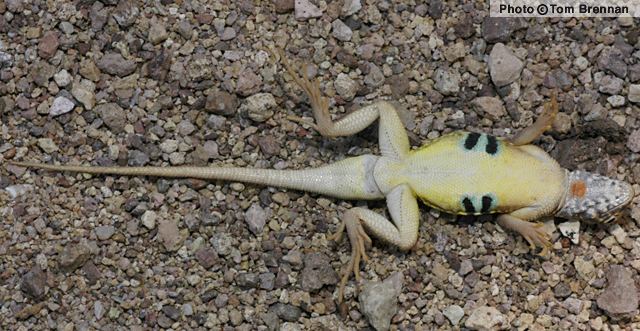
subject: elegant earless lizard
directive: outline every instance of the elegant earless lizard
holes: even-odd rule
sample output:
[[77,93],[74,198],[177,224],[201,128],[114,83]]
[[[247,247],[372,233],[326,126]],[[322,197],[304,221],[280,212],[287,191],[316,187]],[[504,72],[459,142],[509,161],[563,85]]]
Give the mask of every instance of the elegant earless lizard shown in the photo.
[[340,239],[346,228],[352,249],[350,261],[343,270],[337,300],[342,300],[344,288],[352,272],[359,279],[360,260],[368,260],[364,249],[371,243],[370,234],[403,250],[409,250],[417,241],[419,221],[418,200],[422,200],[426,205],[448,213],[466,215],[497,214],[497,224],[521,234],[533,249],[540,246],[544,255],[550,246],[549,237],[538,224],[530,222],[546,216],[551,216],[605,223],[612,221],[634,196],[633,188],[625,182],[581,171],[569,171],[563,168],[543,150],[530,144],[548,128],[558,110],[555,96],[545,105],[543,114],[532,125],[509,140],[481,133],[459,131],[444,135],[415,150],[410,149],[408,137],[396,111],[389,102],[381,101],[361,108],[336,121],[331,120],[328,99],[322,96],[317,80],[311,81],[303,69],[301,78],[280,52],[284,66],[293,79],[308,95],[316,123],[309,123],[295,116],[290,119],[312,126],[325,137],[336,137],[356,134],[379,119],[379,135],[380,155],[361,155],[318,168],[298,170],[281,170],[211,167],[102,167],[46,164],[26,162],[9,162],[17,166],[61,171],[132,176],[182,177],[243,182],[314,192],[343,199],[358,200],[386,199],[391,221],[370,209],[358,207],[347,210],[342,217],[342,222],[332,239]]

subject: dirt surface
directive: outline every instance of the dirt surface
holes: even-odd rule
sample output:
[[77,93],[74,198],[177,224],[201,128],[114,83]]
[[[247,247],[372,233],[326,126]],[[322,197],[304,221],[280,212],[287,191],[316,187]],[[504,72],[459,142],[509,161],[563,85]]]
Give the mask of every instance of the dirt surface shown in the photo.
[[5,160],[101,165],[219,165],[283,169],[306,169],[364,153],[378,153],[376,126],[353,137],[332,140],[287,119],[288,114],[312,118],[307,99],[267,50],[282,48],[293,63],[308,63],[307,73],[318,78],[336,117],[379,99],[391,100],[399,106],[413,145],[461,129],[508,137],[533,122],[555,89],[562,109],[551,130],[536,142],[571,170],[585,169],[630,182],[640,193],[640,42],[640,21],[633,19],[509,19],[488,17],[488,2],[348,0],[198,1],[74,1],[6,0],[0,3],[0,308],[0,329],[117,330],[123,329],[322,330],[382,328],[409,330],[451,329],[612,330],[640,328],[637,312],[640,263],[640,209],[636,197],[617,226],[582,225],[578,245],[559,235],[560,220],[547,222],[555,247],[548,258],[537,257],[520,237],[503,231],[489,219],[460,219],[423,207],[418,244],[405,254],[375,240],[361,273],[365,283],[386,280],[376,292],[391,302],[384,312],[370,314],[367,300],[357,296],[355,281],[348,283],[346,304],[336,305],[338,273],[351,254],[348,242],[332,243],[326,238],[338,225],[341,212],[354,205],[384,210],[384,204],[347,201],[299,192],[234,183],[62,174],[7,166]]

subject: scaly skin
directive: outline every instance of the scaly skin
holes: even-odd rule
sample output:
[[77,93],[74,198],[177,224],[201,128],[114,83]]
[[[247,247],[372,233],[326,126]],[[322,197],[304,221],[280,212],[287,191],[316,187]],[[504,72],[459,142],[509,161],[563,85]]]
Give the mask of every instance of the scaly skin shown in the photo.
[[[331,238],[339,240],[346,229],[352,248],[352,258],[343,271],[338,293],[338,301],[342,301],[344,288],[352,272],[359,280],[359,265],[361,260],[368,260],[365,251],[371,242],[368,233],[403,250],[409,250],[417,241],[419,219],[418,198],[430,206],[454,214],[497,214],[498,224],[521,234],[533,249],[542,247],[542,255],[546,254],[550,244],[548,235],[538,225],[528,221],[559,213],[564,217],[587,216],[594,221],[607,221],[631,200],[634,191],[626,183],[582,173],[569,173],[563,169],[544,151],[529,144],[538,137],[551,125],[558,108],[554,95],[536,122],[509,140],[476,133],[454,132],[428,143],[416,150],[410,150],[409,141],[395,109],[390,103],[382,101],[361,108],[336,121],[331,120],[327,99],[322,96],[317,82],[309,80],[305,73],[300,77],[280,51],[281,61],[293,79],[308,95],[316,122],[312,123],[297,116],[289,116],[291,120],[314,127],[324,136],[335,137],[355,134],[379,119],[379,135],[381,156],[365,155],[348,159],[315,169],[289,170],[201,167],[106,167],[55,165],[25,162],[8,162],[18,166],[59,171],[135,176],[180,177],[235,181],[274,186],[319,193],[345,199],[386,199],[392,221],[366,208],[355,207],[345,212],[342,224]],[[597,200],[606,192],[607,200]]]

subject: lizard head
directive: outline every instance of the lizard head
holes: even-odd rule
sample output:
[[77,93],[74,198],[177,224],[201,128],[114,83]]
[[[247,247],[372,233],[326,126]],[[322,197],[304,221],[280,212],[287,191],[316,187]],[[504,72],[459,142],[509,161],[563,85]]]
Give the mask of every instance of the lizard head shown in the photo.
[[626,182],[613,179],[600,175],[578,170],[574,171],[568,173],[567,192],[564,203],[561,208],[556,214],[556,216],[569,219],[578,219],[589,222],[600,223],[610,223],[616,219],[623,208],[629,204],[634,197],[634,191],[632,186]]

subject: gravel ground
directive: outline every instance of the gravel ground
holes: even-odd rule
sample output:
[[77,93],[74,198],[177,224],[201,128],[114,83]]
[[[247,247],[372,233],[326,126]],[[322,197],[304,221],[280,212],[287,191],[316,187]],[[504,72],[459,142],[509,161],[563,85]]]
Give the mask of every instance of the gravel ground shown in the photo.
[[[76,1],[6,0],[0,3],[0,159],[102,165],[227,165],[282,169],[310,168],[350,156],[377,152],[376,129],[368,129],[353,137],[331,140],[286,119],[286,115],[312,116],[307,100],[266,50],[284,47],[291,60],[308,62],[307,71],[319,78],[337,116],[379,99],[395,100],[414,146],[458,128],[507,136],[532,123],[553,89],[559,90],[561,111],[550,131],[538,142],[568,169],[587,169],[631,182],[640,193],[640,172],[640,21],[632,19],[496,19],[487,17],[488,2],[394,1],[336,0],[211,1],[165,0],[143,2],[130,0]],[[361,273],[366,282],[356,297],[354,281],[348,284],[346,304],[336,305],[337,270],[349,259],[349,244],[328,242],[327,235],[336,228],[341,211],[362,204],[292,191],[233,183],[57,174],[2,165],[0,179],[0,328],[16,330],[49,329],[71,330],[160,329],[287,330],[388,329],[415,330],[448,329],[549,329],[604,330],[639,329],[638,288],[640,265],[640,211],[637,198],[618,226],[581,225],[578,244],[560,235],[560,231],[576,232],[575,224],[546,222],[553,234],[554,251],[547,259],[534,255],[520,237],[504,232],[487,219],[457,218],[424,208],[418,245],[406,254],[376,242]],[[383,202],[367,204],[383,211]]]

